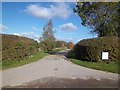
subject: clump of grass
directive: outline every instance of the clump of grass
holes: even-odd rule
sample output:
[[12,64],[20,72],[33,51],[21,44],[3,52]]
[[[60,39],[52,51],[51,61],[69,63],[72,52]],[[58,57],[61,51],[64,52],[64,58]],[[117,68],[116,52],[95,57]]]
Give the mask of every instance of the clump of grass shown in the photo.
[[0,64],[0,69],[6,69],[19,66],[31,63],[32,62],[39,60],[45,56],[49,54],[48,53],[42,52],[38,52],[34,54],[33,55],[26,58],[27,59],[19,60],[6,60],[1,63],[3,64]]
[[118,69],[118,62],[112,62],[108,63],[102,62],[93,62],[83,61],[76,59],[71,59],[69,60],[78,65],[79,65],[90,68],[99,70],[106,71],[114,73],[120,73]]

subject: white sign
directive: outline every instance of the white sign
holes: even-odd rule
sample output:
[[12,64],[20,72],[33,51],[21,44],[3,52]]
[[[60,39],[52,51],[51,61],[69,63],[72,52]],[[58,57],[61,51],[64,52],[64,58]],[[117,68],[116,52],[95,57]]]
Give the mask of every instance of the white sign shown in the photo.
[[102,60],[108,60],[109,58],[109,52],[102,52]]

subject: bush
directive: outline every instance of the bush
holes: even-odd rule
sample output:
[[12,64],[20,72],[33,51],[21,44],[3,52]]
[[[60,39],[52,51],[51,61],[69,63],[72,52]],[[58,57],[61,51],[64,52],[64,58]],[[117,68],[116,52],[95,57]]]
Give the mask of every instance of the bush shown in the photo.
[[65,48],[67,45],[68,44],[64,41],[60,41],[48,40],[44,40],[43,42],[42,40],[39,44],[40,49],[47,52],[54,52],[53,49],[58,48]]
[[[103,51],[108,51],[110,53],[109,56],[110,54],[109,59],[112,61],[118,61],[118,38],[116,37],[101,37],[97,38],[83,40],[81,41],[76,44],[73,51],[71,52],[75,54],[74,57],[75,58],[83,60],[92,61],[101,61],[101,55]],[[70,57],[70,52],[68,56]]]
[[20,60],[26,58],[28,56],[29,56],[38,51],[37,47],[38,49],[38,43],[35,41],[31,39],[23,37],[15,36],[16,35],[11,35],[1,34],[2,36],[2,60]]
[[62,48],[67,47],[67,42],[63,41],[55,41],[55,47],[58,48]]
[[42,50],[47,52],[52,51],[53,48],[54,50],[55,46],[55,41],[51,39],[47,39],[45,40],[40,42],[39,45],[39,46],[41,49]]
[[67,54],[66,57],[71,58],[76,58],[76,54],[72,48]]

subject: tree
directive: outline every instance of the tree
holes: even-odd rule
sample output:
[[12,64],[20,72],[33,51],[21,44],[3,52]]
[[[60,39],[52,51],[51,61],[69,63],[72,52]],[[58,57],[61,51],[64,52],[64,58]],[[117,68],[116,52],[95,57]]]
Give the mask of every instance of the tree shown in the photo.
[[43,30],[42,37],[40,37],[41,42],[40,43],[41,48],[46,51],[51,51],[55,46],[55,40],[53,28],[52,20],[50,19],[47,24],[43,27]]
[[54,35],[53,27],[52,20],[50,19],[47,24],[47,26],[46,24],[43,28],[43,32],[42,36],[43,40],[50,39],[51,39],[55,40]]
[[99,37],[104,36],[119,36],[118,27],[119,29],[119,23],[118,19],[120,16],[119,14],[120,10],[119,12],[120,8],[120,2],[77,2],[76,8],[74,8],[74,12],[78,14],[81,18],[82,22],[81,24],[85,26],[88,26],[93,29],[92,30],[91,32],[97,33]]
[[71,42],[67,42],[69,43],[67,45],[68,49],[72,49],[74,46],[75,45]]
[[55,44],[57,48],[64,47],[68,46],[67,45],[67,42],[63,41],[58,41],[60,40],[56,41],[56,44]]

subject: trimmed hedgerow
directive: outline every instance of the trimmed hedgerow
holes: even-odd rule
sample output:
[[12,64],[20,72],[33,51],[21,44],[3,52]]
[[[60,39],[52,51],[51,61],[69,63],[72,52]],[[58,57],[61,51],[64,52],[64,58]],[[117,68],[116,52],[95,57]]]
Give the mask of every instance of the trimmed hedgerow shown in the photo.
[[21,37],[14,35],[1,34],[2,36],[2,60],[21,60],[27,57],[28,56],[29,56],[38,51],[38,44],[35,40],[24,37]]
[[[118,50],[119,52],[118,47],[118,37],[114,37],[114,36],[112,37],[101,37],[89,39],[86,39],[81,41],[76,44],[73,50],[68,53],[68,57],[76,58],[81,60],[92,61],[101,61],[101,55],[103,51],[108,51],[109,53],[109,59],[112,61],[118,61]],[[72,55],[74,56],[71,56]]]

